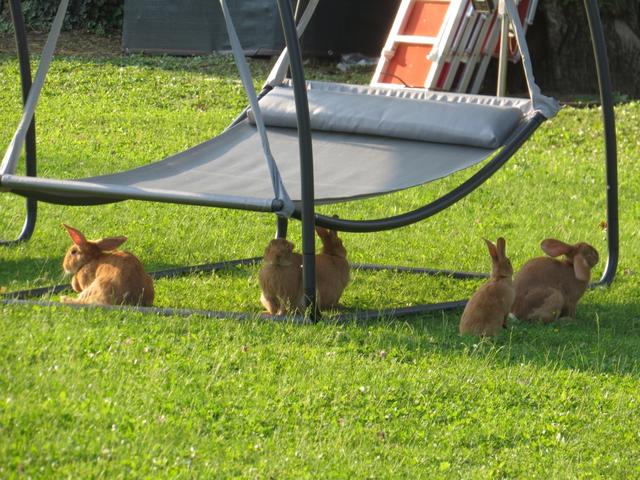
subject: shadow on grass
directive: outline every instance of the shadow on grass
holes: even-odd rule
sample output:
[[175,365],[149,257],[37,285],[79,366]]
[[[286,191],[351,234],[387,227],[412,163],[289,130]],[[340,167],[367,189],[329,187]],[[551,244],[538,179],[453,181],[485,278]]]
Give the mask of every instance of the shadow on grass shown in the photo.
[[[0,260],[0,286],[6,286],[17,283],[25,283],[43,285],[63,280],[63,274],[61,265],[63,257],[59,257],[23,257],[16,259],[4,259]],[[11,247],[0,247],[1,248],[13,248]]]
[[[464,356],[478,357],[478,361],[505,366],[528,364],[551,369],[565,369],[602,374],[624,374],[640,378],[640,303],[636,301],[628,304],[579,304],[577,319],[562,319],[552,324],[528,323],[510,319],[507,329],[493,339],[467,336],[462,337],[457,333],[461,310],[435,313],[417,317],[371,320],[353,323],[362,329],[378,331],[380,335],[376,342],[381,351],[398,351],[402,361],[413,362],[419,358],[439,354],[449,357]],[[399,328],[387,328],[393,321]]]
[[[578,306],[578,318],[564,319],[548,325],[520,322],[511,318],[508,328],[495,339],[483,339],[476,337],[459,337],[458,326],[461,310],[431,313],[418,316],[355,321],[348,320],[343,324],[335,324],[331,314],[325,316],[323,328],[344,328],[349,333],[344,339],[357,340],[380,351],[397,352],[396,358],[406,363],[435,354],[450,357],[453,363],[457,356],[477,357],[479,361],[505,366],[527,364],[554,369],[565,369],[602,374],[625,374],[640,378],[640,301],[634,297],[623,303],[594,303],[587,300]],[[26,278],[31,285],[42,286],[68,282],[62,275],[59,258],[37,257],[3,261],[0,273],[0,286],[10,287],[11,283]],[[234,267],[170,278],[205,278],[213,275],[230,279],[247,279],[255,275],[255,267],[237,266]],[[169,264],[153,264],[153,270],[168,270],[182,267]],[[352,310],[347,309],[336,313],[348,314]]]

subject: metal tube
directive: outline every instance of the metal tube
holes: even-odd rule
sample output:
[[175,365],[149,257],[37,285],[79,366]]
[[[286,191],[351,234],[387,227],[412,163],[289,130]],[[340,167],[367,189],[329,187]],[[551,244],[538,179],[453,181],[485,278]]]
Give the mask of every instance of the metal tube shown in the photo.
[[354,270],[371,271],[389,271],[420,275],[435,276],[443,276],[451,278],[463,280],[472,279],[481,279],[490,277],[487,273],[469,272],[440,269],[435,269],[420,267],[402,266],[378,264],[360,263],[351,263],[351,268]]
[[20,153],[25,143],[27,134],[35,114],[35,110],[54,54],[55,46],[60,34],[69,0],[61,0],[59,5],[41,55],[37,71],[35,75],[26,100],[21,117],[13,136],[0,164],[0,176],[6,173],[14,174],[20,157]]
[[131,312],[139,312],[145,314],[151,314],[165,316],[176,316],[187,317],[195,315],[213,319],[222,319],[245,320],[257,319],[268,320],[286,323],[303,324],[310,323],[309,319],[303,317],[299,315],[290,316],[253,313],[202,310],[194,309],[151,307],[120,305],[78,304],[66,304],[50,301],[38,301],[15,299],[0,299],[0,305],[22,305],[48,307],[58,307],[62,306],[70,308],[80,309]]
[[[95,310],[133,312],[166,316],[178,316],[187,317],[195,315],[213,319],[219,319],[248,320],[257,319],[296,324],[309,324],[309,319],[299,315],[289,316],[283,316],[253,313],[202,310],[192,309],[132,306],[122,305],[72,304],[64,304],[57,302],[43,300],[39,301],[16,299],[0,299],[0,305],[37,306],[46,308],[55,307],[63,307],[87,310]],[[407,307],[392,308],[381,310],[372,310],[356,311],[331,317],[332,322],[339,323],[349,321],[369,321],[381,318],[396,318],[404,316],[413,316],[437,311],[460,310],[466,305],[467,300],[454,301],[430,304],[424,304]]]
[[509,18],[504,5],[504,0],[499,0],[499,13],[501,22],[500,39],[499,65],[498,69],[497,90],[497,96],[502,97],[506,96],[507,67],[508,61],[507,54],[508,56],[508,40]]
[[[251,107],[248,105],[224,130],[223,132],[225,132],[233,127],[237,125],[247,118],[247,114]],[[262,89],[257,95],[257,99],[259,100],[264,97],[267,93],[273,89],[273,87],[266,85]]]
[[[545,119],[541,113],[537,113],[526,122],[496,156],[479,171],[452,191],[433,202],[417,209],[400,215],[381,219],[369,220],[350,220],[320,215],[316,215],[315,223],[320,226],[335,230],[359,233],[380,231],[393,229],[412,224],[434,215],[447,208],[475,190],[505,164]],[[297,209],[292,216],[300,220],[300,211]]]
[[[263,257],[251,257],[240,259],[223,261],[219,262],[197,265],[178,267],[157,271],[147,272],[154,279],[179,277],[198,273],[208,273],[223,270],[227,270],[239,266],[257,265],[261,262]],[[57,294],[66,291],[71,290],[71,283],[65,283],[51,286],[10,292],[5,294],[0,293],[0,298],[11,299],[25,299],[38,296]]]
[[[74,204],[73,195],[80,195],[84,196],[81,206],[104,197],[105,201],[95,203],[108,203],[130,199],[204,206],[210,206],[267,212],[275,212],[281,210],[283,206],[282,201],[278,199],[273,200],[239,196],[206,194],[172,191],[123,185],[93,183],[86,181],[59,180],[42,178],[32,178],[9,175],[3,175],[0,187],[8,189],[14,193],[26,196],[38,196],[42,193],[49,203]],[[65,194],[69,196],[69,201],[65,202]]]
[[290,64],[296,109],[299,144],[301,177],[301,207],[300,218],[302,222],[303,281],[305,301],[305,305],[314,320],[318,317],[316,305],[315,278],[315,223],[313,161],[310,122],[307,95],[299,41],[292,9],[289,0],[277,0],[281,21],[290,58]]
[[[10,0],[9,6],[14,28],[17,53],[19,61],[23,104],[25,104],[31,88],[32,82],[29,53],[23,14],[19,0]],[[20,242],[29,240],[34,232],[37,218],[37,200],[30,198],[26,198],[26,214],[24,223],[20,235],[14,240],[0,240],[0,245],[8,246]],[[36,136],[35,127],[35,116],[30,123],[25,140],[25,152],[26,176],[37,176]]]
[[[251,257],[197,265],[186,266],[147,272],[153,279],[181,277],[198,273],[209,273],[217,271],[228,270],[238,266],[260,265],[264,257]],[[368,271],[390,271],[417,275],[434,276],[442,276],[459,280],[482,279],[489,277],[488,273],[467,272],[448,270],[395,265],[351,263],[351,268],[355,270]],[[55,294],[71,290],[70,282],[51,286],[9,292],[0,294],[0,298],[9,299],[26,299],[34,297]]]
[[[289,68],[288,48],[284,48],[268,76],[265,85],[270,85],[274,86],[281,83],[285,77]],[[301,17],[298,23],[297,32],[298,37],[302,36],[308,24],[311,20],[318,4],[320,0],[310,0],[307,4]],[[301,2],[298,1],[296,11],[296,19],[298,16],[298,10],[301,6]]]
[[286,239],[288,231],[288,219],[284,217],[278,215],[277,217],[276,232],[275,238],[282,238]]
[[609,285],[613,282],[616,272],[619,255],[619,228],[618,205],[617,157],[615,119],[613,104],[613,99],[606,47],[602,24],[596,0],[584,0],[585,9],[591,35],[600,94],[605,140],[605,150],[607,197],[607,227],[608,257],[602,277],[595,285]]

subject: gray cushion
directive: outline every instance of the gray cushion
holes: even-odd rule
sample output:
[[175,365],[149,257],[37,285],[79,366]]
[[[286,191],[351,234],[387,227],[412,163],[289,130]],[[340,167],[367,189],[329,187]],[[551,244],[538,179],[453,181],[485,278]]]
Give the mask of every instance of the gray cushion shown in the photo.
[[[524,116],[522,110],[514,106],[504,106],[425,99],[396,98],[388,96],[312,89],[307,90],[312,130],[383,136],[402,139],[496,149],[503,145]],[[275,87],[259,102],[266,126],[296,128],[297,124],[293,91],[289,86]],[[255,123],[251,111],[248,118]]]

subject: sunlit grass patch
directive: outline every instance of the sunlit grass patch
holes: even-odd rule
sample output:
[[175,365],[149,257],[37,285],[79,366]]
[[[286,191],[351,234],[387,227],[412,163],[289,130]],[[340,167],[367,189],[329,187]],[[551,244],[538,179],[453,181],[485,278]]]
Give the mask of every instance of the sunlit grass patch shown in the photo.
[[[575,318],[547,326],[514,322],[494,340],[458,337],[459,312],[438,312],[410,318],[338,323],[329,318],[315,325],[148,315],[55,307],[0,306],[0,477],[29,477],[376,478],[634,478],[640,476],[640,368],[640,201],[640,103],[617,106],[621,220],[621,254],[618,277],[612,287],[587,292]],[[131,168],[187,148],[218,134],[246,103],[231,61],[227,57],[165,58],[135,56],[95,59],[65,57],[54,63],[37,116],[41,175],[74,178]],[[603,146],[598,109],[566,109],[542,126],[530,141],[484,186],[444,212],[415,226],[372,234],[341,234],[352,261],[486,272],[491,264],[482,238],[507,237],[507,251],[516,268],[540,251],[538,245],[545,236],[592,243],[606,258]],[[69,240],[62,222],[83,230],[89,238],[124,234],[130,238],[124,247],[138,255],[149,271],[260,255],[276,229],[273,215],[197,207],[129,201],[97,207],[68,207],[40,204],[37,231],[30,242],[0,250],[0,287],[9,291],[64,282],[60,264]],[[467,298],[481,282],[390,272],[355,271],[341,303],[349,310],[377,309]],[[157,306],[260,313],[257,265],[156,281]],[[320,208],[345,218],[379,218],[418,207],[449,191],[470,174],[466,171],[428,185],[374,199]],[[0,55],[0,142],[8,143],[21,111],[17,64],[12,57]],[[0,235],[9,238],[23,226],[24,199],[0,193]],[[346,79],[325,68],[310,70],[313,75],[328,79],[367,82],[363,75]],[[257,87],[268,71],[268,62],[253,61]],[[299,223],[290,222],[290,239],[300,246]]]

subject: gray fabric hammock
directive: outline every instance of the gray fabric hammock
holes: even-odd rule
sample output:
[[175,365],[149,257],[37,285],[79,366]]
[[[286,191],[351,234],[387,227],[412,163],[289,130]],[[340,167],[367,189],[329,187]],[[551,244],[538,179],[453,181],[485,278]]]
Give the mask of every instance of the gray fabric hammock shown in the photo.
[[[530,99],[522,99],[430,92],[419,89],[376,88],[319,82],[307,83],[313,145],[315,189],[314,202],[325,203],[374,196],[427,183],[478,163],[509,142],[524,124],[536,114],[551,116],[558,110],[555,102],[541,95],[531,73],[528,53],[522,43],[521,50],[530,89]],[[290,82],[284,78],[288,58],[285,50],[269,78],[265,95],[258,101],[225,1],[221,1],[237,64],[251,107],[239,121],[217,137],[185,151],[139,168],[114,174],[74,180],[49,179],[16,175],[17,159],[47,71],[68,1],[62,0],[19,127],[0,167],[0,188],[51,203],[74,204],[95,204],[134,199],[226,207],[291,214],[294,203],[301,200],[300,162],[295,101]],[[303,28],[317,1],[313,1],[301,22]]]
[[[531,104],[528,100],[441,94],[428,96],[423,92],[414,92],[427,98],[396,98],[398,91],[379,89],[360,89],[346,85],[326,84],[312,82],[309,87],[309,101],[312,114],[316,203],[324,203],[383,194],[422,184],[445,176],[480,162],[505,143],[522,121]],[[247,208],[263,205],[266,210],[272,207],[273,191],[252,113],[247,118],[215,138],[169,158],[133,170],[75,181],[48,180],[34,177],[3,176],[3,187],[46,194],[53,203],[98,203],[127,198],[156,199],[206,205],[246,200]],[[260,102],[269,137],[270,147],[287,190],[294,201],[301,199],[297,131],[295,127],[295,110],[291,88],[284,86],[272,90]]]

